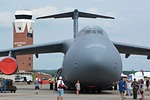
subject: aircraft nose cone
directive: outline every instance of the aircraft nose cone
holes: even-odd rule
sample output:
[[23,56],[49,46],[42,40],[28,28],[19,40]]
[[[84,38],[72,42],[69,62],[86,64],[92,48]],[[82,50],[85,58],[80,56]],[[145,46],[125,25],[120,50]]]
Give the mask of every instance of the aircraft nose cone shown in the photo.
[[87,70],[88,70],[96,72],[100,71],[104,71],[106,67],[104,66],[106,66],[108,62],[106,63],[107,62],[103,60],[106,59],[100,55],[96,54],[98,55],[91,55],[89,58],[88,56],[87,63],[85,64],[87,67],[86,66]]
[[[95,35],[94,34],[94,38],[89,37],[89,35],[85,36],[87,37],[79,37],[77,38],[79,41],[76,40],[75,42],[68,51],[65,57],[63,64],[65,66],[63,70],[64,75],[65,79],[71,81],[73,85],[77,80],[80,80],[84,85],[95,84],[109,84],[114,82],[118,80],[120,77],[122,69],[122,65],[121,58],[118,51],[117,50],[111,42],[106,39],[102,38],[101,36]],[[78,43],[78,47],[76,46]],[[87,40],[89,41],[86,41]]]
[[[109,52],[104,51],[104,49],[102,49],[98,51],[102,51],[100,52],[94,51],[94,50],[87,53],[87,54],[84,59],[86,60],[83,62],[87,62],[83,64],[85,65],[84,66],[82,72],[83,70],[84,74],[88,75],[88,78],[90,78],[90,80],[95,82],[96,83],[101,83],[104,79],[106,83],[107,79],[109,83],[110,82],[114,82],[114,80],[118,79],[120,72],[119,73],[118,69],[121,65],[122,64],[118,63],[118,56],[114,56],[116,55],[112,54],[112,52],[108,53]],[[88,80],[85,76],[85,81]],[[95,53],[96,52],[98,53]],[[101,53],[102,52],[104,53]],[[120,58],[119,59],[120,61]]]

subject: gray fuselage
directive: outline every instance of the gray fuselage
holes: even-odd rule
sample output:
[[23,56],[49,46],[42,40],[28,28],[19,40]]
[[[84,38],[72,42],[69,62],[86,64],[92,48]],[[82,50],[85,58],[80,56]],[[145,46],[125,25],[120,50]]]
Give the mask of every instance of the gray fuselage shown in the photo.
[[114,82],[118,81],[121,76],[122,70],[122,63],[121,58],[119,53],[115,47],[109,39],[104,31],[99,27],[87,27],[85,28],[79,32],[78,36],[76,37],[72,43],[72,44],[66,53],[64,57],[64,59],[62,69],[62,75],[64,80],[70,84],[74,85],[78,79],[80,81],[82,87],[94,86],[97,88],[104,88],[108,86],[113,84]]

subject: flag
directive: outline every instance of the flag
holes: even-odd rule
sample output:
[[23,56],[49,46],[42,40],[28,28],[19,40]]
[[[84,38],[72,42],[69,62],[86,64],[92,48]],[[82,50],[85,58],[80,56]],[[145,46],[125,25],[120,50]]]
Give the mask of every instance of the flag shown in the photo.
[[144,76],[144,72],[145,71],[141,70],[143,76]]

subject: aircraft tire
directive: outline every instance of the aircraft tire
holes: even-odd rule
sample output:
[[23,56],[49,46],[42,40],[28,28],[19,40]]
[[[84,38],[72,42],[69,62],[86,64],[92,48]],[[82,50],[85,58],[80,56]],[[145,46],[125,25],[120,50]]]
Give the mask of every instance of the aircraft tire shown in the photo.
[[97,93],[101,93],[102,90],[100,89],[96,90],[99,92]]

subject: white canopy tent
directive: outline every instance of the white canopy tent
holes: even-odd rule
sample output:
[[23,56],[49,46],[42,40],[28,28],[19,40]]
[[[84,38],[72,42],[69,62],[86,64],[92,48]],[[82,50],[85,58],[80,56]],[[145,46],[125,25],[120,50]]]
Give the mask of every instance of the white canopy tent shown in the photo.
[[144,72],[144,74],[143,76],[142,72],[137,72],[134,74],[130,74],[132,78],[132,80],[135,78],[137,80],[143,79],[144,81],[144,77],[150,78],[150,72]]
[[122,77],[128,77],[128,76],[122,73],[121,76]]

